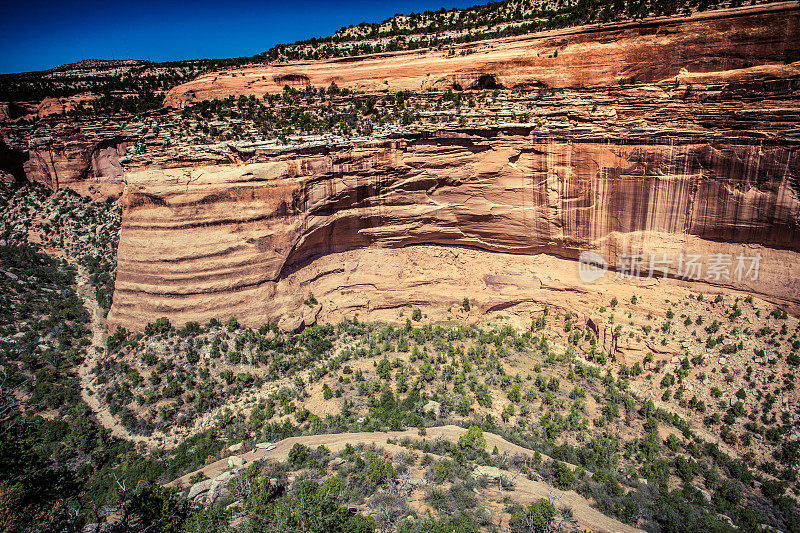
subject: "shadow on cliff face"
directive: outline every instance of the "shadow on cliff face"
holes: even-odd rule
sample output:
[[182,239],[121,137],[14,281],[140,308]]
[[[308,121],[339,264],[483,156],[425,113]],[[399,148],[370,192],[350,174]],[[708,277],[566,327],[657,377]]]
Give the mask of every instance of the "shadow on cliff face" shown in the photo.
[[20,105],[15,102],[9,102],[7,105],[7,115],[10,120],[15,120],[31,113],[31,110],[24,107]]
[[284,75],[279,75],[273,76],[273,81],[275,84],[285,86],[285,85],[296,86],[306,86],[310,85],[310,79],[308,75],[302,74],[293,73],[289,73]]
[[156,194],[144,192],[127,193],[124,198],[126,209],[133,209],[144,206],[167,207],[168,205],[165,200]]
[[489,90],[500,89],[504,87],[498,82],[493,74],[489,74],[485,73],[480,75],[476,81],[470,87],[470,89],[485,90]]
[[99,174],[107,178],[121,181],[123,177],[123,171],[119,161],[119,158],[129,144],[129,140],[121,136],[116,136],[106,139],[102,139],[96,143],[89,149],[86,157],[87,161],[87,166],[78,174],[78,179],[87,179],[95,177]]
[[[333,194],[326,190],[326,201],[317,203],[309,210],[309,198],[319,196],[315,188],[324,187],[331,179],[320,177],[307,183],[304,189],[294,194],[291,205],[283,204],[278,207],[281,215],[303,217],[296,230],[296,239],[276,274],[276,279],[282,279],[307,266],[322,256],[359,248],[365,248],[380,242],[380,246],[399,247],[416,244],[456,245],[451,228],[442,228],[443,222],[435,217],[427,218],[423,216],[403,216],[395,211],[415,194],[427,198],[433,191],[458,183],[449,177],[435,176],[421,176],[414,180],[406,180],[403,173],[384,172],[379,180],[364,180],[343,191]],[[422,234],[410,229],[395,236],[381,229],[395,224],[404,225],[408,228],[430,225],[430,229]],[[469,139],[455,139],[454,145],[469,149],[474,147]],[[485,151],[483,146],[476,151]]]
[[414,141],[414,144],[420,146],[430,146],[439,148],[444,147],[457,147],[474,154],[491,151],[492,149],[491,145],[487,143],[476,143],[474,139],[453,137],[444,139],[439,137],[433,137],[427,138],[423,137]]
[[[617,209],[631,215],[626,218],[609,220],[607,230],[625,233],[652,232],[686,233],[709,241],[733,243],[754,243],[778,249],[798,250],[800,226],[792,214],[792,200],[778,201],[787,184],[796,197],[800,183],[800,152],[780,146],[710,144],[698,146],[693,144],[666,145],[645,143],[640,150],[626,151],[625,162],[615,167],[605,167],[599,177],[579,179],[571,185],[586,202],[575,210],[575,223],[582,227],[593,226],[586,210],[594,205],[586,199],[600,197],[598,179],[604,183],[602,197]],[[438,175],[417,175],[412,180],[398,168],[383,168],[378,180],[366,166],[362,178],[335,193],[328,184],[332,177],[319,176],[306,184],[306,189],[297,192],[290,212],[303,218],[296,229],[294,241],[276,275],[281,278],[327,254],[374,245],[393,247],[424,244],[455,245],[467,234],[485,250],[515,251],[519,253],[550,253],[576,260],[578,250],[591,246],[593,241],[587,236],[569,250],[564,242],[554,247],[546,225],[541,228],[547,236],[529,247],[521,246],[523,235],[502,236],[492,224],[499,219],[492,213],[467,213],[459,209],[457,200],[443,208],[445,196],[435,193],[450,187],[464,187],[465,182],[454,174],[442,171],[450,162],[426,163],[427,170],[437,169]],[[456,135],[447,138],[422,136],[409,143],[408,150],[422,146],[447,150],[454,147],[471,156],[491,151],[491,143]],[[660,205],[665,197],[677,203],[671,207],[672,215],[654,225],[642,206]],[[438,208],[429,214],[404,215],[404,205],[429,202],[434,195]],[[522,155],[545,157],[547,152],[536,146],[523,146],[519,152],[508,157],[509,162],[518,164]],[[531,204],[535,209],[548,210],[548,195],[534,196]],[[531,189],[539,192],[547,183],[547,177],[531,177]],[[594,216],[603,218],[603,211],[597,208]],[[316,198],[310,211],[308,198]],[[607,233],[592,238],[605,238]]]
[[27,180],[24,168],[24,164],[28,159],[28,153],[10,148],[1,137],[0,140],[0,170],[4,171],[10,174],[14,177],[16,185],[23,185]]
[[462,73],[453,75],[454,80],[452,84],[452,90],[463,91],[465,88],[469,90],[487,90],[504,89],[503,85],[499,82],[494,74],[481,72],[473,72],[469,73]]

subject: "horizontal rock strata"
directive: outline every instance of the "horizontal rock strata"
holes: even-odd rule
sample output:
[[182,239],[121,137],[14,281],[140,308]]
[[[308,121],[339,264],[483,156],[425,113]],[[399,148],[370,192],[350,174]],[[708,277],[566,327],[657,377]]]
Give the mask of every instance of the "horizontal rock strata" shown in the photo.
[[[485,287],[512,287],[512,295],[487,307],[537,300],[538,282],[546,273],[507,257],[531,257],[541,253],[575,259],[582,250],[594,250],[617,268],[627,254],[665,254],[672,264],[667,274],[675,277],[680,254],[762,255],[758,279],[709,279],[709,283],[761,294],[770,299],[796,306],[800,303],[798,255],[800,251],[800,151],[780,143],[708,141],[677,137],[575,141],[539,136],[533,130],[513,129],[412,136],[314,155],[284,154],[253,164],[141,170],[127,173],[116,287],[109,323],[135,329],[163,314],[177,323],[234,315],[249,326],[308,313],[301,302],[305,293],[333,294],[349,286],[363,310],[403,306],[407,297],[419,304],[442,305],[442,292],[436,288],[451,258],[428,259],[424,276],[415,268],[399,269],[408,259],[383,259],[373,251],[428,244],[491,252],[522,274],[487,268],[485,256],[460,266],[466,288],[477,280]],[[384,284],[400,290],[374,291],[374,299],[366,302],[356,289]],[[325,272],[317,278],[307,273],[323,266]],[[394,269],[382,273],[381,261]]]
[[588,26],[457,46],[453,56],[448,50],[400,53],[334,60],[261,66],[206,74],[170,90],[165,100],[165,105],[176,106],[233,95],[261,96],[282,91],[288,81],[320,87],[334,82],[341,87],[370,92],[457,87],[469,88],[485,85],[487,81],[510,88],[528,88],[541,85],[560,88],[574,88],[611,85],[634,78],[645,83],[677,78],[689,83],[711,83],[717,81],[753,81],[800,74],[800,47],[800,9],[795,1],[701,13],[688,17],[649,19],[641,22]]

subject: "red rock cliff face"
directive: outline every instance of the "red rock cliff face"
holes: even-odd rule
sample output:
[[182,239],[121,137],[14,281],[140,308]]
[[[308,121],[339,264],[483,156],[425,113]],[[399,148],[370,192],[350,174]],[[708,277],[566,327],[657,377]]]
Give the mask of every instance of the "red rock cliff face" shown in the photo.
[[74,190],[80,194],[85,195],[91,191],[98,191],[104,195],[118,194],[123,188],[123,169],[118,159],[125,154],[125,150],[131,143],[122,137],[110,137],[102,140],[88,139],[82,134],[78,132],[71,135],[56,139],[50,142],[31,145],[29,152],[29,158],[23,167],[28,181],[41,183],[54,190],[66,187]]
[[164,105],[180,107],[198,101],[242,95],[261,96],[282,91],[287,79],[301,79],[314,87],[327,86],[333,81],[341,87],[370,92],[446,88],[456,85],[467,88],[478,83],[480,77],[490,76],[502,86],[523,88],[539,85],[576,88],[616,84],[623,78],[649,83],[677,77],[687,82],[742,81],[800,74],[800,10],[796,1],[700,13],[692,16],[646,20],[642,22],[573,28],[498,40],[455,47],[457,52],[468,49],[472,53],[451,55],[446,51],[409,52],[360,58],[262,66],[207,74],[169,90]]
[[[128,172],[115,295],[109,321],[133,330],[164,314],[176,323],[235,315],[245,324],[255,325],[303,311],[297,291],[287,280],[328,257],[328,274],[341,277],[360,269],[332,265],[330,261],[381,261],[373,255],[357,258],[352,251],[401,248],[423,243],[494,251],[499,261],[508,254],[525,257],[543,253],[573,258],[583,250],[595,250],[615,266],[623,254],[665,254],[676,263],[679,254],[762,254],[759,279],[708,281],[764,295],[771,300],[800,304],[800,269],[797,260],[800,249],[800,153],[795,146],[670,138],[629,139],[624,142],[541,138],[526,129],[419,136],[312,156],[287,156],[247,165]],[[413,271],[395,274],[393,287],[414,294],[415,303],[436,305],[443,295],[435,290],[413,292],[412,287],[435,286],[436,279],[421,281]],[[528,287],[513,298],[537,299],[537,287]],[[357,286],[363,282],[351,277],[332,286]],[[484,275],[465,264],[464,277]],[[315,274],[299,290],[314,288]],[[395,292],[382,298],[397,299]]]

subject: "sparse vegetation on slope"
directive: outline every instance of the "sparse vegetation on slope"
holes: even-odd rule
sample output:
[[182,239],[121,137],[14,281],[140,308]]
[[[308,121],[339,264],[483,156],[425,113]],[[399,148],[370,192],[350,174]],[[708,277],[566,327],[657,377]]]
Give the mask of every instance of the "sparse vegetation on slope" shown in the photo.
[[597,23],[606,23],[640,19],[651,16],[689,15],[693,12],[744,5],[738,0],[726,2],[699,0],[670,0],[654,1],[642,0],[620,1],[583,0],[577,1],[505,0],[477,5],[463,9],[443,9],[395,16],[378,23],[362,23],[342,28],[333,35],[277,45],[252,59],[270,61],[313,60],[406,50],[445,47],[456,44],[507,37],[547,30]]
[[[398,327],[349,321],[335,327],[314,327],[299,335],[285,335],[274,329],[230,329],[217,323],[175,330],[165,321],[154,322],[147,335],[114,342],[122,347],[117,364],[98,370],[98,375],[117,375],[109,381],[107,397],[144,416],[144,427],[170,431],[178,423],[188,427],[228,427],[229,438],[251,442],[309,433],[395,430],[449,423],[480,426],[554,459],[512,470],[534,479],[541,479],[559,488],[576,490],[597,503],[602,511],[625,522],[648,524],[649,530],[673,527],[677,516],[692,516],[697,528],[710,527],[722,513],[739,525],[770,523],[780,528],[794,524],[796,509],[793,498],[783,494],[789,485],[796,487],[796,475],[789,461],[777,480],[769,473],[752,470],[745,462],[709,441],[701,418],[694,416],[701,400],[679,397],[666,402],[642,391],[642,383],[659,377],[664,361],[631,367],[610,361],[591,331],[582,327],[568,314],[543,314],[528,331],[520,332],[508,326],[488,328],[408,324]],[[489,453],[471,453],[472,445],[467,441],[404,445],[451,458],[459,465],[468,460],[500,466]],[[732,488],[751,504],[744,508],[715,499],[714,493]],[[451,478],[444,466],[432,476],[443,481]],[[206,410],[216,414],[197,425],[194,420]],[[579,466],[579,470],[564,469],[564,462]],[[166,367],[158,353],[169,353]],[[784,455],[781,447],[773,447],[777,458]],[[728,442],[730,428],[719,433]],[[764,490],[752,490],[755,479]],[[148,394],[132,401],[139,390]],[[688,378],[679,372],[675,382]]]
[[[796,135],[793,79],[693,85],[682,78],[645,86],[628,71],[607,86],[556,90],[537,82],[509,90],[488,73],[423,81],[419,90],[390,91],[388,79],[368,94],[331,84],[314,88],[301,73],[254,80],[282,93],[199,101],[179,110],[161,109],[164,91],[210,69],[255,62],[303,61],[428,48],[444,62],[494,44],[447,49],[451,45],[556,28],[707,10],[724,4],[702,1],[629,2],[507,0],[463,9],[404,15],[341,29],[334,36],[277,46],[255,57],[165,64],[92,61],[36,73],[0,77],[0,100],[21,101],[4,109],[3,171],[0,180],[0,530],[114,532],[403,532],[612,530],[685,531],[799,531],[800,394],[795,383],[800,357],[800,323],[783,308],[715,285],[675,284],[668,278],[599,283],[596,291],[539,275],[533,258],[513,277],[494,254],[483,282],[492,298],[448,294],[441,309],[399,292],[368,321],[353,312],[362,302],[342,304],[333,323],[325,322],[331,299],[351,293],[356,282],[329,291],[315,281],[337,272],[320,267],[310,281],[281,274],[317,257],[313,242],[338,240],[340,226],[365,235],[390,206],[381,190],[431,190],[430,195],[400,197],[397,204],[445,212],[436,232],[457,231],[459,218],[486,219],[522,209],[504,198],[521,191],[534,214],[507,225],[527,228],[544,220],[537,207],[558,208],[611,182],[590,179],[595,172],[628,184],[665,151],[633,151],[651,142],[698,146],[664,161],[705,161],[705,150],[732,153],[702,172],[763,160],[776,180],[752,190],[784,198],[796,191],[796,182],[777,185]],[[290,290],[264,298],[292,300],[278,323],[254,324],[251,316],[228,317],[175,324],[181,294],[202,291],[177,284],[141,323],[105,332],[102,309],[107,313],[113,301],[123,200],[103,193],[100,186],[115,187],[165,215],[162,236],[176,226],[220,227],[233,248],[256,242],[257,253],[232,262],[257,271],[264,250],[292,249],[276,278],[248,280],[251,285],[285,283]],[[319,188],[332,190],[302,224],[319,230],[292,248],[297,233],[267,230],[241,239],[237,225],[259,225],[265,217],[283,220],[298,203],[315,203],[315,193],[286,187],[275,211],[255,203],[241,210],[255,215],[183,218],[179,211],[200,211],[197,204],[259,196],[263,183],[278,189],[314,165],[365,168],[351,190],[322,180]],[[496,199],[476,211],[459,210],[485,190],[489,180],[455,201],[442,201],[461,177],[448,158],[481,175],[499,167],[529,170],[501,176]],[[227,190],[198,178],[207,167],[268,162],[291,169],[232,175],[241,185]],[[423,211],[408,211],[392,247],[419,233],[433,220]],[[52,116],[31,101],[94,93],[63,114]],[[390,167],[361,163],[398,157],[399,151],[374,149],[377,139],[424,148]],[[373,202],[384,212],[315,226],[311,218],[329,211],[362,211]],[[708,232],[743,226],[791,227],[789,214],[779,224],[754,218],[718,221]],[[407,265],[471,264],[448,248],[447,259],[409,253]],[[134,237],[177,266],[189,253],[156,245],[144,234]],[[708,180],[741,196],[764,176],[749,173],[738,183]],[[477,224],[470,236],[450,244],[487,243],[491,226]],[[162,281],[180,269],[140,273],[120,265],[133,286],[138,275]],[[592,185],[553,195],[558,183],[587,178]],[[206,277],[227,277],[225,267],[206,263],[196,270]],[[675,170],[665,163],[643,177],[664,182]],[[135,166],[164,173],[159,179],[131,180]],[[583,175],[561,161],[572,157],[594,163]],[[56,189],[17,184],[26,171]],[[400,168],[414,168],[406,180],[371,180],[370,174],[404,176]],[[575,152],[580,142],[608,146],[608,151]],[[743,144],[712,144],[732,130]],[[518,251],[512,231],[497,248]],[[564,60],[557,47],[542,53],[542,60]],[[627,201],[625,189],[611,200],[598,192],[597,202]],[[558,239],[579,241],[580,233],[559,230]],[[559,294],[546,306],[535,291]],[[693,162],[679,177],[694,184]],[[509,308],[503,291],[523,294]],[[197,262],[226,253],[210,247]],[[194,206],[176,191],[191,186]],[[506,154],[492,136],[518,147]],[[305,152],[330,156],[329,160],[294,157]],[[560,153],[543,147],[555,139],[565,147]],[[440,173],[427,160],[435,145]],[[737,207],[763,211],[765,200]],[[581,221],[582,213],[545,222]],[[494,159],[469,159],[482,152],[501,154]],[[604,158],[629,159],[626,164],[596,162]],[[208,298],[228,299],[227,286]],[[354,146],[359,157],[341,155]]]

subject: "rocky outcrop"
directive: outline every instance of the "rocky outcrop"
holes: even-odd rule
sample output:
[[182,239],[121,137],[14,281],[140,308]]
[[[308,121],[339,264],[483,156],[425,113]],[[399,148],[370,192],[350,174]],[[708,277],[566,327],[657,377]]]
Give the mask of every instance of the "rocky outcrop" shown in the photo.
[[647,83],[680,78],[690,83],[701,82],[766,80],[800,73],[800,38],[800,10],[796,1],[699,13],[688,17],[658,18],[631,23],[595,25],[459,46],[451,50],[417,51],[359,58],[262,66],[205,74],[168,92],[164,105],[183,106],[194,102],[236,95],[261,96],[282,91],[285,85],[327,86],[333,82],[342,87],[368,92],[457,87],[480,88],[500,85],[511,88],[527,88],[539,86],[579,88],[612,85],[632,79]]
[[[413,136],[313,155],[287,154],[246,165],[144,170],[127,174],[115,296],[108,322],[135,329],[164,314],[176,323],[235,315],[248,326],[306,316],[301,296],[313,291],[323,306],[352,310],[397,309],[407,304],[454,305],[436,286],[447,287],[446,276],[465,277],[464,286],[475,284],[500,296],[486,299],[485,312],[536,300],[539,291],[549,290],[545,265],[524,259],[546,254],[575,259],[582,250],[593,250],[617,268],[629,254],[654,254],[671,262],[665,273],[677,277],[680,255],[762,256],[758,278],[703,279],[705,283],[758,293],[776,301],[800,305],[798,254],[800,250],[800,152],[794,144],[699,139],[695,136],[604,138],[562,138],[530,129],[516,128]],[[418,246],[434,244],[457,251],[437,255]],[[581,292],[579,283],[568,290]]]
[[82,109],[91,109],[94,101],[98,99],[98,95],[91,93],[82,93],[65,97],[47,97],[38,102],[0,102],[0,123],[12,122],[19,120],[32,120],[68,113]]
[[13,177],[13,180],[3,179],[7,186],[11,186],[16,183],[21,184],[26,180],[24,166],[28,156],[24,151],[17,150],[7,145],[4,139],[0,138],[0,170],[6,174]]
[[122,192],[124,173],[119,160],[131,142],[123,137],[111,135],[100,139],[89,137],[78,131],[60,137],[34,140],[29,149],[29,159],[24,165],[24,171],[29,181],[41,183],[54,190],[67,187],[83,195],[95,193],[105,196]]
[[29,119],[36,116],[37,108],[38,104],[27,102],[0,102],[0,123],[12,122],[19,119]]
[[50,115],[68,113],[83,107],[88,108],[92,108],[92,102],[99,97],[91,93],[82,93],[73,96],[56,98],[45,98],[38,104],[35,115],[39,118],[45,117]]

